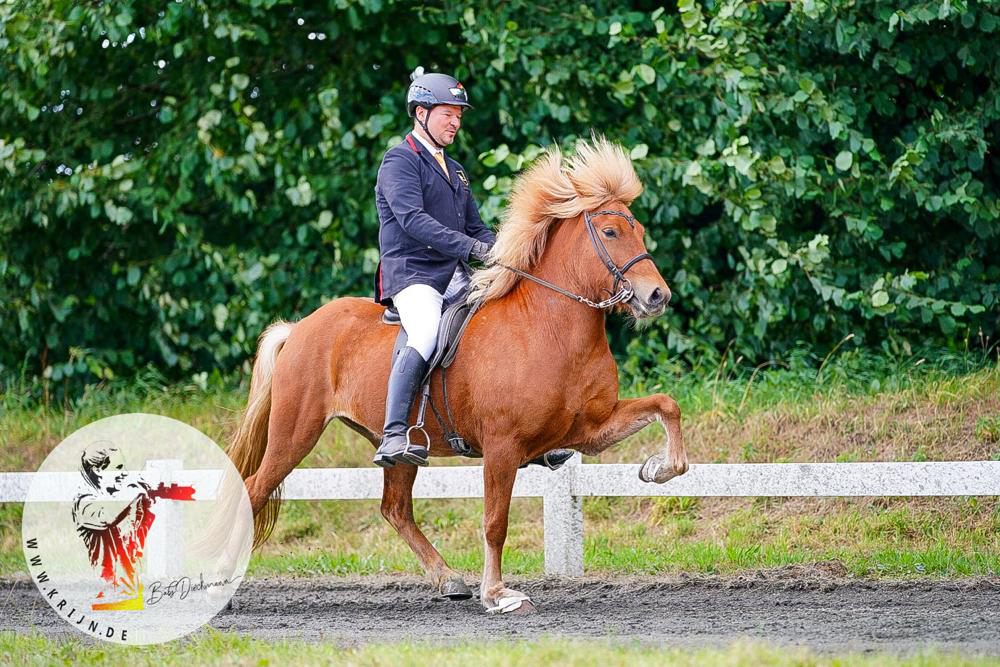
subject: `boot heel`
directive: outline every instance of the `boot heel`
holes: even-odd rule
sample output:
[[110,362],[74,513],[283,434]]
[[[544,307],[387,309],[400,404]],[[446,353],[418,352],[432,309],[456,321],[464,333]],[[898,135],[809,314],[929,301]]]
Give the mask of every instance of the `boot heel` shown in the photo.
[[392,467],[397,463],[394,459],[386,455],[377,452],[372,462],[377,466],[384,468],[388,468]]

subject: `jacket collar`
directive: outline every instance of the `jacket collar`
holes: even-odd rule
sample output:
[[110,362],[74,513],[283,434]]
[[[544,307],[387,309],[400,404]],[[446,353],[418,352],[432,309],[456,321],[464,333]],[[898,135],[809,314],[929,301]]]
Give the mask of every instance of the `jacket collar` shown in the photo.
[[420,146],[426,149],[432,153],[439,152],[444,153],[443,149],[439,149],[432,146],[426,139],[415,132],[411,132],[411,136],[417,141]]
[[407,135],[406,140],[412,150],[420,155],[424,162],[435,172],[450,185],[453,190],[457,189],[459,185],[457,173],[458,166],[448,158],[442,150],[442,154],[448,167],[448,174],[446,175],[435,158],[418,137],[413,132]]

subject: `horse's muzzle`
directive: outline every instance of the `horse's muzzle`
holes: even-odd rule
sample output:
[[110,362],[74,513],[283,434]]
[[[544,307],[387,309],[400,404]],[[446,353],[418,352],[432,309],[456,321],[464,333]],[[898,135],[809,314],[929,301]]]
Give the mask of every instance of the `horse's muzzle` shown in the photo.
[[656,317],[663,314],[672,296],[669,288],[665,288],[655,287],[649,295],[643,298],[637,293],[630,299],[626,302],[636,318],[649,318]]

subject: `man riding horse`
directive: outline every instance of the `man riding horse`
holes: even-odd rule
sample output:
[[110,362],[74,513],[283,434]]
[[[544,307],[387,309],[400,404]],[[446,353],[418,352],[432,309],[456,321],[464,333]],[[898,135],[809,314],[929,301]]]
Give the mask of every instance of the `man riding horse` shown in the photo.
[[[412,130],[405,140],[387,151],[379,168],[375,193],[380,225],[380,260],[375,278],[375,301],[396,308],[408,343],[394,356],[388,384],[383,435],[372,462],[388,468],[398,463],[427,466],[429,453],[426,447],[407,440],[408,419],[412,404],[436,347],[443,303],[462,293],[469,284],[468,261],[473,258],[485,261],[497,237],[481,220],[464,167],[444,153],[444,148],[452,144],[460,128],[463,110],[471,107],[465,87],[453,77],[439,73],[424,73],[421,67],[412,74],[406,102],[407,114],[414,119]],[[557,450],[534,462],[556,469],[573,454],[568,450]]]

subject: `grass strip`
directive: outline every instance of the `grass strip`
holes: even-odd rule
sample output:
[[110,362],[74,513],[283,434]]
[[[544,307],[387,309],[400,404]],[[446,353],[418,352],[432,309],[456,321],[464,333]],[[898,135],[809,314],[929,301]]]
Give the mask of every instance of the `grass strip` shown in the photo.
[[428,665],[465,667],[470,664],[499,666],[565,664],[604,667],[620,665],[694,667],[708,664],[720,666],[766,665],[778,667],[865,666],[896,667],[946,667],[1000,665],[1000,658],[931,651],[902,655],[878,652],[821,654],[805,648],[773,646],[761,643],[740,642],[721,648],[665,648],[632,642],[618,643],[602,640],[581,640],[545,639],[534,641],[500,641],[462,642],[445,646],[419,643],[390,643],[351,648],[328,642],[277,641],[267,642],[205,629],[189,639],[152,647],[122,647],[75,640],[57,641],[38,636],[20,636],[7,632],[0,633],[0,663],[28,666],[73,665],[84,667],[118,667],[124,663],[134,667],[159,667],[199,665],[391,665],[398,667]]

